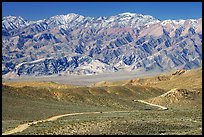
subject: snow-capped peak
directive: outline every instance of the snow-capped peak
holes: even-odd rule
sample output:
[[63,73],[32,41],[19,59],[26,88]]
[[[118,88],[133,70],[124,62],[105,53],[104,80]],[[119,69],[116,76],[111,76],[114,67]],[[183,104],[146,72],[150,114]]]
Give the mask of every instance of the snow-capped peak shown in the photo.
[[178,20],[165,20],[161,22],[161,25],[164,26],[168,24],[175,25],[183,26],[186,21],[188,22],[193,26],[195,26],[198,22],[198,20],[194,19],[182,20],[184,19],[180,19]]
[[85,18],[84,16],[73,13],[69,13],[71,14],[63,15],[58,15],[51,17],[45,21],[47,22],[46,23],[52,26],[56,26],[69,24],[69,23],[74,21],[75,22],[81,21]]
[[63,18],[65,20],[69,20],[67,19],[74,18],[80,16],[81,17],[85,17],[83,16],[78,14],[72,13],[68,13],[70,14],[62,15],[58,15],[50,17],[49,19],[58,19]]
[[[91,17],[86,17],[72,13],[64,15],[58,15],[38,21],[32,21],[28,22],[21,17],[10,16],[2,18],[2,74],[5,75],[9,74],[24,75],[41,75],[60,74],[64,73],[71,74],[95,74],[107,71],[134,70],[151,71],[164,70],[168,70],[180,68],[189,69],[202,65],[202,19],[192,20],[194,19],[184,20],[170,20],[160,21],[152,16],[126,12],[124,13],[112,16],[95,18]],[[175,24],[182,24],[185,26],[180,26]]]
[[121,16],[125,15],[132,16],[138,15],[138,14],[127,12],[122,13],[117,15],[123,15]]
[[164,26],[168,24],[182,25],[184,24],[185,20],[165,20],[161,22],[161,25],[165,25]]
[[104,20],[108,18],[104,16],[103,16],[98,17],[96,20]]
[[16,16],[18,17],[14,16],[5,16],[7,17],[3,17],[2,20],[2,28],[5,30],[19,29],[19,28],[29,25],[29,22],[21,17],[22,16]]
[[21,20],[25,20],[20,16],[13,16],[10,15],[8,16],[3,17],[2,21],[3,20],[12,20],[12,21],[17,19]]

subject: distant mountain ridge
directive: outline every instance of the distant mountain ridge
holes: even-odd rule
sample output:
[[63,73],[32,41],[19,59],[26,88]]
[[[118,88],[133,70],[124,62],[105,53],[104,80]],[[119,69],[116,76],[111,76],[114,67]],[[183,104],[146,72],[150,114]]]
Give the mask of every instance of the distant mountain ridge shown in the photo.
[[176,69],[190,69],[200,67],[202,63],[202,18],[198,19],[178,20],[166,20],[162,21],[151,16],[127,12],[108,17],[98,17],[100,18],[87,17],[73,13],[65,15],[59,15],[37,21],[27,21],[21,17],[9,16],[2,18],[2,75],[6,77],[21,75],[36,75],[69,74],[95,74],[107,71],[116,72],[114,71],[125,70],[129,71],[134,70],[142,70],[146,71],[157,70],[162,71]]

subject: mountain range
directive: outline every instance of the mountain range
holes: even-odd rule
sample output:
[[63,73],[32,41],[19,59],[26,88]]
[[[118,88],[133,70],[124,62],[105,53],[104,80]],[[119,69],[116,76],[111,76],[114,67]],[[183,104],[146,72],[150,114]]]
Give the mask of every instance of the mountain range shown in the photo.
[[197,19],[175,20],[160,20],[149,15],[145,15],[127,12],[108,17],[101,17],[95,18],[91,17],[87,17],[73,13],[65,15],[58,15],[46,19],[35,21],[29,21],[21,17],[11,16],[2,17],[2,73],[3,77],[9,77],[27,75],[41,76],[57,74],[60,75],[77,74],[81,75],[83,74],[90,75],[108,72],[140,70],[145,71],[165,71],[177,69],[191,69],[200,67],[202,64],[202,18]]

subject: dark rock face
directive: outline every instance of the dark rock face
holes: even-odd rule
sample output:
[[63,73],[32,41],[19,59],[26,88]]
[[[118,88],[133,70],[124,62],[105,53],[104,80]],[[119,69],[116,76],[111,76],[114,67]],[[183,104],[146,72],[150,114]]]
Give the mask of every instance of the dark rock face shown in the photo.
[[202,63],[202,19],[192,20],[187,20],[173,21],[175,20],[160,21],[150,16],[128,13],[124,13],[115,16],[99,18],[96,19],[75,14],[72,14],[56,16],[43,20],[34,22],[30,22],[20,17],[15,17],[11,16],[2,18],[2,75],[3,75],[13,72],[19,75],[48,75],[65,73],[86,74],[93,74],[102,73],[106,71],[117,71],[121,69],[135,70],[140,69],[148,71],[157,70],[161,71],[175,69],[190,69],[200,67]]

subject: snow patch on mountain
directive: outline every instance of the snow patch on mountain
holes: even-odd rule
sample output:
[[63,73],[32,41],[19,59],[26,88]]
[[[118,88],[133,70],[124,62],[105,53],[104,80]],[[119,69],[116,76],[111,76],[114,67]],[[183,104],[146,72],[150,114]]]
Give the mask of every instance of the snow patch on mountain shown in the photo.
[[127,12],[108,17],[100,17],[96,18],[92,17],[87,17],[72,13],[64,15],[58,15],[45,19],[37,21],[29,21],[25,20],[21,17],[8,16],[2,18],[2,74],[5,75],[9,74],[14,76],[14,72],[17,75],[36,75],[38,76],[60,74],[86,74],[86,75],[102,73],[106,71],[111,71],[113,72],[121,70],[131,71],[132,70],[157,71],[169,70],[177,68],[183,69],[181,68],[189,69],[201,66],[202,60],[202,18],[198,19],[178,20],[169,20],[161,21],[149,15],[145,15]]

